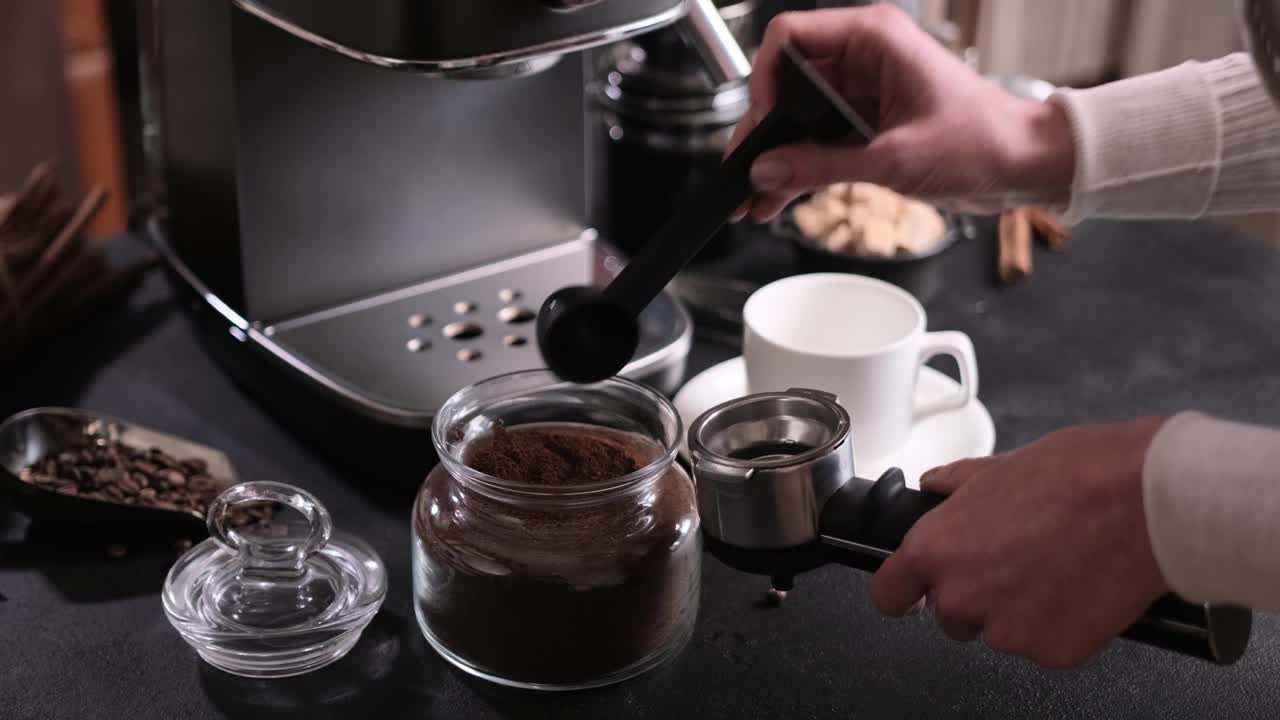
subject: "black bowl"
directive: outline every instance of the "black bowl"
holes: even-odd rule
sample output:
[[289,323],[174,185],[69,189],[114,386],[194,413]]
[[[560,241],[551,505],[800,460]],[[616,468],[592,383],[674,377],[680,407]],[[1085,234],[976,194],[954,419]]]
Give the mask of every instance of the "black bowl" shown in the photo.
[[913,254],[902,251],[892,257],[882,257],[836,252],[827,249],[805,235],[794,222],[792,215],[793,207],[809,198],[803,198],[785,209],[770,223],[770,230],[776,236],[787,241],[794,247],[796,255],[796,270],[801,274],[832,272],[842,272],[876,278],[900,287],[910,293],[923,303],[935,297],[944,287],[941,258],[963,235],[960,219],[948,213],[943,213],[946,229],[943,241],[925,254]]

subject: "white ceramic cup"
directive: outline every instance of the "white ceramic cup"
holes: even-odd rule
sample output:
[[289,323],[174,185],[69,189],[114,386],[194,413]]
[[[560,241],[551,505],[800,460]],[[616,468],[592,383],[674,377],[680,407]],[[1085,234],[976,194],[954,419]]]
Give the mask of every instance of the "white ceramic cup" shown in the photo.
[[[800,387],[834,393],[851,415],[854,449],[859,458],[883,458],[904,444],[914,423],[932,415],[965,407],[976,398],[978,382],[976,358],[970,337],[959,331],[926,332],[926,313],[918,301],[906,291],[883,281],[851,274],[829,273],[793,276],[762,287],[750,296],[744,308],[744,356],[749,390],[753,393],[779,391]],[[958,362],[961,386],[953,395],[922,405],[915,404],[915,389],[920,368],[931,358],[940,354],[952,355]]]

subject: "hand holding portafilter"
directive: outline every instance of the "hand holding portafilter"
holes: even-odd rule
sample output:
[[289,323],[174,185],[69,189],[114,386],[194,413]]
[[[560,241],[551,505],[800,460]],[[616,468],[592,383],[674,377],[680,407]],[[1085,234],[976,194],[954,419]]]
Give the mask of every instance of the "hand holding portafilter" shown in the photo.
[[[762,393],[730,401],[703,413],[690,427],[688,445],[706,548],[722,562],[742,571],[771,576],[776,590],[790,590],[796,575],[832,562],[874,572],[898,547],[915,522],[946,499],[942,496],[907,488],[901,469],[891,469],[874,481],[856,477],[849,415],[832,394],[794,388],[786,392]],[[1170,594],[1154,603],[1124,637],[1225,665],[1235,662],[1246,650],[1251,630],[1252,613],[1240,607],[1192,604]]]
[[778,103],[712,174],[696,185],[681,208],[658,231],[605,289],[575,285],[555,291],[543,304],[537,320],[538,344],[546,365],[562,379],[580,383],[598,382],[618,373],[634,355],[639,337],[637,315],[651,302],[751,194],[749,171],[755,158],[768,149],[808,139],[830,142],[853,134],[867,142],[873,132],[827,84],[793,47],[785,47],[781,56]]

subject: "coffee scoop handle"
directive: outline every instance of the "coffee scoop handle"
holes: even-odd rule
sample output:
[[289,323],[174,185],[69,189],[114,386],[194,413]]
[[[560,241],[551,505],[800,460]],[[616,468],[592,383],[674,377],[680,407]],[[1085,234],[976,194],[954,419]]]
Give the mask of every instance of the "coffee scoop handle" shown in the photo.
[[697,254],[737,208],[751,196],[750,168],[755,159],[767,150],[805,140],[827,142],[848,138],[865,143],[873,136],[871,128],[826,82],[798,51],[785,45],[779,57],[779,96],[776,104],[719,166],[686,192],[679,208],[639,250],[620,273],[604,290],[606,297],[637,315],[654,299]]
[[[946,496],[910,489],[900,468],[891,468],[867,489],[864,480],[847,483],[823,508],[820,523],[823,542],[832,548],[834,561],[873,572],[898,548],[915,522],[942,503]],[[1158,599],[1137,622],[1121,635],[1125,638],[1224,665],[1232,664],[1244,654],[1251,633],[1252,615],[1250,610],[1235,606],[1192,603],[1170,593]]]

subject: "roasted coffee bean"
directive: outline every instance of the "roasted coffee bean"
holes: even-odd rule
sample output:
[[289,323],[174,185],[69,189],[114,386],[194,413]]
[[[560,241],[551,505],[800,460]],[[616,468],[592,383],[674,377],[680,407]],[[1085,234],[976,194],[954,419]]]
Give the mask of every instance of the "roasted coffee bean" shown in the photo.
[[157,464],[145,460],[141,460],[133,463],[133,470],[146,474],[148,476],[152,476],[160,469]]
[[180,461],[175,457],[162,451],[157,450],[153,450],[151,457],[152,461],[163,468],[175,469],[180,467]]
[[[19,471],[19,478],[24,482],[54,492],[127,505],[141,505],[176,511],[204,514],[220,486],[207,473],[207,463],[199,458],[179,458],[158,448],[139,448],[99,438],[87,438],[83,446],[67,448],[43,458]],[[236,518],[242,525],[270,515],[269,509],[244,508]]]
[[95,474],[92,469],[84,467],[76,467],[71,470],[70,475],[75,478],[78,485],[83,489],[89,488],[94,486]]

